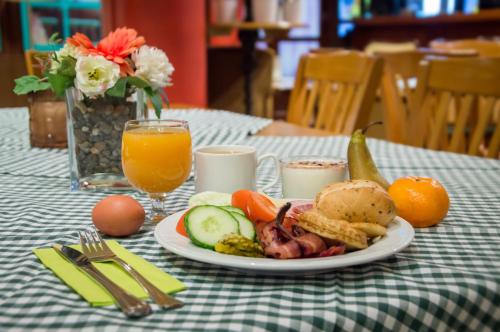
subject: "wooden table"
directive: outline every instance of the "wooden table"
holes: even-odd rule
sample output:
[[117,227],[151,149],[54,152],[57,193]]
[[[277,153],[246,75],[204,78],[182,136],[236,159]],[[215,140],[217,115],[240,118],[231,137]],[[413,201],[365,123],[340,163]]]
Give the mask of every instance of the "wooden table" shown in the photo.
[[273,122],[267,126],[257,133],[257,136],[329,136],[333,135],[332,133],[324,130],[316,129],[312,128],[304,127],[278,120]]

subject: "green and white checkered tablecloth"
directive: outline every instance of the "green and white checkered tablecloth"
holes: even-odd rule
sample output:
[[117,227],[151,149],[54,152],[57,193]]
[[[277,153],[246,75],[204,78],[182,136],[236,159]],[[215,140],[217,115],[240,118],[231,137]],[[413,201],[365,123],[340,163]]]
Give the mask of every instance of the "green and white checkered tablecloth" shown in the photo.
[[[189,289],[176,295],[187,304],[181,309],[170,311],[155,311],[154,315],[138,320],[128,320],[114,307],[92,308],[43,267],[32,253],[34,247],[48,246],[55,242],[77,243],[77,232],[89,226],[91,207],[106,194],[69,191],[65,150],[30,149],[27,139],[27,118],[25,110],[0,110],[0,330],[123,331],[149,330],[178,331],[345,331],[417,330],[500,331],[500,161],[418,149],[371,139],[369,144],[376,161],[389,180],[406,175],[422,175],[434,177],[443,183],[450,194],[451,206],[448,216],[438,227],[416,230],[416,237],[410,246],[398,254],[387,259],[358,266],[343,268],[319,275],[298,277],[275,277],[246,275],[182,258],[166,251],[153,238],[153,225],[147,225],[137,234],[119,241],[129,250],[142,256],[186,283]],[[348,137],[303,138],[293,137],[278,138],[247,136],[267,123],[257,119],[220,112],[221,117],[203,118],[199,126],[196,121],[205,115],[190,111],[178,115],[190,117],[194,146],[216,143],[245,144],[257,147],[260,153],[273,152],[283,157],[292,154],[345,155]],[[169,208],[173,211],[184,209],[194,188],[192,178],[170,195]],[[260,169],[260,179],[263,183],[273,175],[270,165]],[[140,194],[131,193],[143,203],[148,203]],[[277,186],[270,194],[280,193]]]

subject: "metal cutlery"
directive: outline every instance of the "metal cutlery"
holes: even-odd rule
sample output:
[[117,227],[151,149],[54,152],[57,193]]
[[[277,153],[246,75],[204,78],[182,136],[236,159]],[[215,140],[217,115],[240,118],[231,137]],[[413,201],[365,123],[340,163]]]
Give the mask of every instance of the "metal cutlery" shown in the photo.
[[80,232],[80,240],[83,252],[89,259],[90,261],[99,262],[105,262],[107,261],[116,263],[122,267],[127,272],[144,288],[147,293],[149,293],[154,302],[163,308],[175,308],[182,307],[184,303],[164,293],[145,278],[142,275],[126,262],[116,255],[96,231],[90,231]]
[[79,251],[63,245],[55,244],[52,246],[59,254],[72,263],[91,277],[106,289],[115,300],[118,306],[126,316],[133,318],[143,317],[152,313],[152,309],[147,303],[128,293],[95,268],[87,257]]

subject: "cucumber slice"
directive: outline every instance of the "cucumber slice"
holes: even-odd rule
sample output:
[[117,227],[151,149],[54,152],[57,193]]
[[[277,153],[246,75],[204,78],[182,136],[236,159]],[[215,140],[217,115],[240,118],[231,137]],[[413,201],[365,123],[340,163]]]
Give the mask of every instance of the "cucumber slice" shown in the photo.
[[195,206],[207,205],[224,206],[231,204],[231,194],[207,191],[203,192],[193,195],[189,200],[189,207],[191,208]]
[[194,244],[201,247],[209,249],[213,249],[216,243],[222,239],[227,234],[232,233],[239,234],[239,224],[232,214],[218,207],[214,206],[203,205],[191,209],[185,218],[185,226],[189,237]]
[[256,237],[256,232],[253,223],[243,215],[240,214],[236,212],[231,212],[234,218],[238,221],[239,225],[239,230],[241,235],[253,241],[255,241]]
[[228,205],[226,206],[221,206],[219,207],[231,213],[236,213],[245,216],[245,214],[243,210],[239,208]]

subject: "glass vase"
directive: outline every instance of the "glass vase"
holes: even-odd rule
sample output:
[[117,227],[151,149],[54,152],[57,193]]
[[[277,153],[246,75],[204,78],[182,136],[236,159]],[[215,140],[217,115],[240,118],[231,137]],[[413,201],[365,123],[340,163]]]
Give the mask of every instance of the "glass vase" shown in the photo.
[[121,162],[121,141],[125,123],[129,120],[143,119],[145,106],[143,91],[139,90],[128,92],[125,97],[113,97],[105,95],[91,98],[84,95],[78,90],[74,88],[66,90],[68,146],[70,175],[70,190],[115,190],[132,189],[123,174]]

